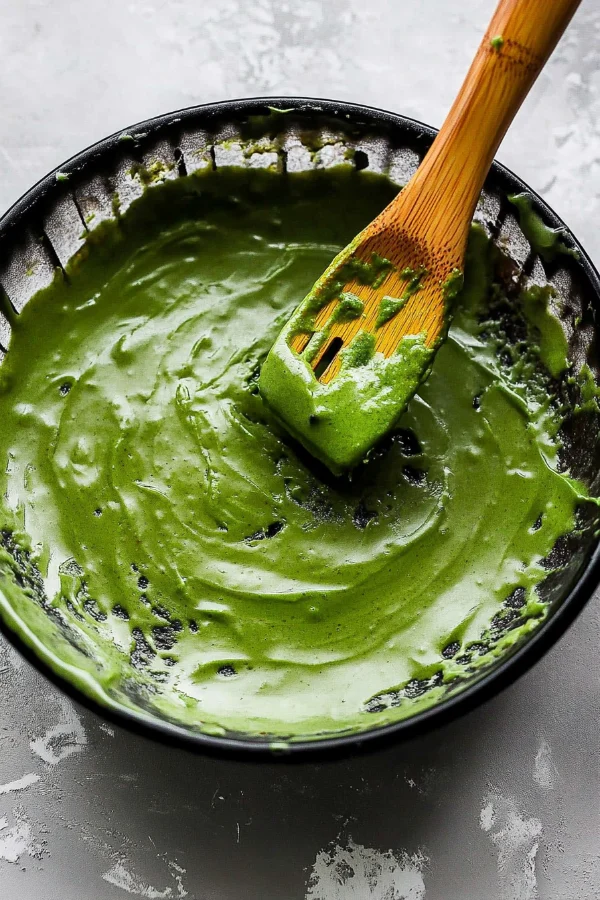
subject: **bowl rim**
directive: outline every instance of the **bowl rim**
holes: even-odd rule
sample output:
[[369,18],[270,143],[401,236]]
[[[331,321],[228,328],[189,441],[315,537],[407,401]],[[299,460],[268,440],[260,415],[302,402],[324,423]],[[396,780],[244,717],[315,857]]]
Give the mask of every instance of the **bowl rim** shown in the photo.
[[[530,669],[558,640],[592,597],[600,579],[600,544],[599,540],[582,571],[562,602],[532,634],[479,678],[456,694],[406,719],[373,728],[359,733],[292,741],[280,747],[242,737],[227,737],[189,731],[184,727],[128,707],[106,705],[77,687],[58,671],[0,616],[0,633],[39,671],[64,693],[97,715],[129,730],[167,745],[180,747],[210,755],[247,761],[282,760],[293,763],[338,757],[370,751],[420,735],[467,713],[507,688]],[[415,119],[372,106],[319,98],[279,96],[261,96],[199,104],[146,119],[95,142],[54,169],[25,192],[0,218],[0,238],[11,232],[30,209],[63,185],[57,184],[57,173],[77,175],[81,169],[116,148],[124,134],[143,140],[154,137],[163,129],[192,122],[200,126],[218,120],[263,114],[273,107],[300,113],[304,112],[359,121],[363,124],[391,126],[431,141],[438,130]],[[590,258],[566,225],[541,197],[507,167],[494,160],[489,175],[506,192],[526,191],[532,197],[534,209],[553,227],[563,229],[569,245],[577,249],[580,263],[596,294],[600,298],[600,276]]]

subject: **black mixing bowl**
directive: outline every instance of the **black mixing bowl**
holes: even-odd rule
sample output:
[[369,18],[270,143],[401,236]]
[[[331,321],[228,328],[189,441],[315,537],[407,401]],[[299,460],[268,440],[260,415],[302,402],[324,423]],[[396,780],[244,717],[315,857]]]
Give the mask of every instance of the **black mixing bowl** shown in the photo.
[[[11,304],[17,315],[35,292],[44,287],[81,247],[87,222],[114,218],[141,194],[143,187],[130,173],[137,163],[150,170],[157,162],[164,177],[177,178],[204,167],[269,166],[281,172],[352,163],[357,168],[384,172],[401,185],[411,176],[435,135],[434,129],[392,113],[344,103],[293,98],[270,98],[226,102],[191,108],[146,121],[98,143],[76,156],[29,190],[0,220],[0,304]],[[450,683],[444,695],[428,708],[399,722],[354,734],[291,741],[283,758],[300,759],[308,754],[348,752],[412,735],[458,715],[506,687],[542,656],[564,631],[591,596],[597,584],[600,558],[594,510],[579,520],[576,532],[558,541],[552,553],[551,570],[541,589],[549,610],[546,619],[499,659]],[[557,216],[518,177],[494,162],[475,216],[502,247],[511,266],[507,276],[516,284],[535,275],[557,288],[559,315],[569,340],[569,352],[574,372],[587,363],[597,378],[596,316],[600,303],[600,279],[589,258]],[[185,726],[160,710],[156,700],[161,685],[153,685],[151,693],[132,689],[126,678],[109,693],[96,688],[89,680],[76,686],[66,667],[56,663],[56,647],[68,647],[71,658],[79,652],[76,636],[48,605],[31,559],[4,532],[2,545],[15,557],[11,574],[0,572],[0,601],[2,597],[2,578],[17,577],[26,589],[35,613],[27,626],[2,602],[0,622],[5,634],[36,666],[73,697],[108,718],[171,743],[182,743],[202,751],[256,758],[274,751],[268,737],[231,734],[216,736]],[[562,463],[595,494],[599,494],[599,416],[594,410],[567,416],[562,433]],[[534,208],[549,226],[564,228],[564,243],[577,252],[548,263],[536,255],[523,234],[506,197],[526,190],[532,195]],[[0,310],[0,361],[10,349],[10,325]]]

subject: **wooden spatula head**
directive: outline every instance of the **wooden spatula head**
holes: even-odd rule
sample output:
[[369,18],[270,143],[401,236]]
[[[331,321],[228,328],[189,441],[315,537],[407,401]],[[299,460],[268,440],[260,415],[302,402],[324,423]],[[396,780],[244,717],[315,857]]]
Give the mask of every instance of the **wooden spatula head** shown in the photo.
[[430,246],[416,222],[416,233],[411,233],[401,219],[403,204],[396,202],[389,207],[339,255],[302,304],[296,323],[297,331],[291,336],[290,345],[312,368],[320,384],[328,384],[339,374],[345,351],[359,338],[364,347],[386,358],[396,352],[401,341],[406,335],[421,336],[426,347],[433,348],[443,334],[448,321],[449,303],[460,284],[463,246]]

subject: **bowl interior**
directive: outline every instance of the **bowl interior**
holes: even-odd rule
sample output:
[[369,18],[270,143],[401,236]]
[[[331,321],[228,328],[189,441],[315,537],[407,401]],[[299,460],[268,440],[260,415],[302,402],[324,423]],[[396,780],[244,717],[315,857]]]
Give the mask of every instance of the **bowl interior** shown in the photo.
[[[32,296],[45,287],[82,252],[88,233],[123,214],[144,192],[158,189],[163,182],[230,167],[267,169],[286,179],[286,173],[341,167],[385,174],[402,186],[414,172],[435,134],[431,129],[398,116],[344,104],[286,99],[217,104],[162,117],[106,139],[78,156],[34,187],[0,222],[0,362],[10,351],[11,327]],[[178,704],[135,654],[122,658],[108,687],[99,685],[97,671],[114,665],[114,648],[107,646],[100,622],[89,621],[83,629],[66,620],[49,604],[34,558],[7,530],[0,537],[0,613],[5,628],[47,672],[80,697],[133,725],[147,726],[163,736],[190,740],[197,745],[215,749],[263,750],[274,747],[274,736],[237,734],[201,723],[192,709]],[[520,622],[518,604],[509,609],[498,635],[503,652],[492,653],[484,666],[472,667],[466,659],[463,673],[449,685],[423,683],[412,686],[414,705],[411,715],[397,723],[351,735],[323,734],[309,742],[294,740],[290,749],[339,746],[420,727],[498,689],[534,660],[560,632],[593,590],[596,516],[590,504],[572,534],[558,541],[547,563],[551,571],[539,590],[550,611],[544,625],[513,642],[509,634]],[[529,190],[514,176],[495,163],[474,216],[504,252],[506,289],[516,291],[533,284],[550,284],[557,290],[552,306],[567,336],[573,373],[587,365],[596,381],[598,377],[595,319],[599,292],[598,274],[566,229],[563,240],[576,254],[562,254],[550,262],[534,252],[506,195]],[[561,465],[586,484],[591,495],[599,494],[600,417],[595,405],[567,414],[562,432]],[[572,411],[582,401],[580,384],[561,386],[563,403]],[[533,205],[549,226],[561,227],[558,218],[532,193]],[[138,643],[152,639],[142,635]]]

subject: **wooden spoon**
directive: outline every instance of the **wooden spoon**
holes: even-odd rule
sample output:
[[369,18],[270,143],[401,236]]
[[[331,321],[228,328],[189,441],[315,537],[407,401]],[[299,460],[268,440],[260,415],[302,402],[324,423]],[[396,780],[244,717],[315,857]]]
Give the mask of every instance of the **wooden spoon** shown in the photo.
[[[340,372],[341,352],[361,333],[373,334],[375,352],[390,358],[406,335],[422,335],[425,347],[435,350],[446,333],[450,316],[449,301],[460,285],[469,230],[476,203],[499,144],[532,85],[577,8],[581,0],[500,0],[460,91],[440,131],[415,175],[398,195],[333,262],[292,318],[296,325],[285,333],[288,347],[310,364],[320,385],[330,384]],[[284,405],[274,397],[268,387],[263,394],[299,438],[304,441],[303,426],[291,420]],[[398,399],[400,404],[393,419],[399,415],[432,362],[428,360],[414,379],[414,389]],[[337,307],[348,294],[360,311],[361,315],[334,315]],[[312,435],[304,443],[315,451]],[[348,463],[340,459],[332,467],[343,467]],[[302,306],[314,314],[302,317]],[[326,451],[318,455],[329,462]]]

